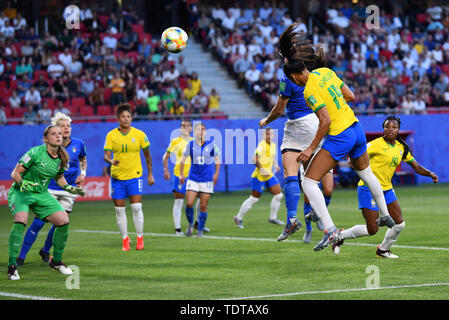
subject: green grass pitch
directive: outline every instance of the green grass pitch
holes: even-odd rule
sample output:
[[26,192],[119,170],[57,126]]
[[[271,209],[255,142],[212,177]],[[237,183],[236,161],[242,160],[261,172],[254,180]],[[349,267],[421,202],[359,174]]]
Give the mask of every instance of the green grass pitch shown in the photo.
[[[337,257],[330,248],[314,253],[313,247],[323,234],[315,228],[310,245],[302,243],[304,228],[283,243],[275,240],[283,228],[268,223],[271,195],[265,193],[261,199],[245,217],[243,229],[238,229],[232,220],[243,200],[249,196],[248,191],[216,194],[210,199],[207,224],[211,231],[205,238],[173,236],[172,195],[153,195],[144,197],[143,204],[145,219],[145,249],[137,252],[131,209],[127,207],[128,225],[132,249],[128,252],[121,252],[121,243],[112,202],[76,203],[70,219],[70,236],[64,254],[65,264],[77,266],[79,271],[79,289],[68,289],[66,284],[74,285],[75,281],[52,270],[42,262],[38,254],[50,225],[44,227],[30,251],[24,266],[19,268],[20,281],[7,281],[8,239],[12,218],[7,206],[0,206],[0,260],[4,268],[0,280],[0,299],[35,298],[43,297],[65,299],[131,299],[162,300],[247,299],[449,299],[449,280],[447,270],[449,263],[448,231],[449,227],[449,184],[395,188],[407,225],[391,252],[400,255],[400,259],[380,259],[375,256],[376,247],[382,240],[387,228],[381,228],[377,235],[347,241]],[[365,222],[357,206],[356,190],[335,190],[329,209],[337,227],[346,228]],[[279,211],[279,218],[285,221],[285,204]],[[298,217],[304,222],[301,197]],[[182,225],[184,230],[187,223],[183,214]],[[377,291],[367,287],[377,284]]]

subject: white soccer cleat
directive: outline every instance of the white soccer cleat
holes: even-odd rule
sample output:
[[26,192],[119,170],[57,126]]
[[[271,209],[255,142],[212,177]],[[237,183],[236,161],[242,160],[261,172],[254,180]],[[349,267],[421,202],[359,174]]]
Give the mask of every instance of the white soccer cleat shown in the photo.
[[390,258],[395,259],[400,257],[398,255],[392,254],[390,250],[381,250],[378,245],[378,247],[376,253],[377,256],[383,258]]
[[62,262],[54,262],[54,261],[52,258],[49,264],[49,265],[52,269],[57,270],[62,274],[65,275],[72,275],[73,273],[73,271]]
[[11,280],[20,280],[20,277],[18,273],[16,265],[10,265],[12,266],[8,266],[8,279]]

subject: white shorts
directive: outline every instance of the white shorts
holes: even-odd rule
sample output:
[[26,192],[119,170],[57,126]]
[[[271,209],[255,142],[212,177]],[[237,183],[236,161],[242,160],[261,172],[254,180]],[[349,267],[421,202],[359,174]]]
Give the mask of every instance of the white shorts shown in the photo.
[[[315,136],[319,125],[319,120],[315,114],[313,113],[308,115],[297,119],[291,120],[286,120],[284,127],[284,134],[282,143],[280,148],[282,152],[285,149],[290,149],[298,151],[302,151],[309,147]],[[323,142],[321,142],[314,152],[315,153],[320,147]]]
[[214,192],[214,188],[213,181],[205,182],[196,182],[189,179],[188,179],[186,183],[186,191],[190,191],[213,194]]
[[76,198],[76,195],[75,195],[63,190],[54,190],[48,189],[49,193],[59,202],[66,212],[71,212]]

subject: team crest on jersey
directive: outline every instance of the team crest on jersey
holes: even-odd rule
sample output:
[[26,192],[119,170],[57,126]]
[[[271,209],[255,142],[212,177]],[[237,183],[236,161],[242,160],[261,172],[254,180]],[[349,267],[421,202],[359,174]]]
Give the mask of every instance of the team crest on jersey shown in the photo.
[[402,156],[403,155],[403,151],[401,149],[400,151],[400,155]]
[[40,162],[40,165],[45,168],[46,166],[47,165],[43,162]]
[[73,147],[72,150],[73,153],[76,153],[77,150],[76,147]]
[[135,138],[133,138],[131,139],[132,143],[135,143]]

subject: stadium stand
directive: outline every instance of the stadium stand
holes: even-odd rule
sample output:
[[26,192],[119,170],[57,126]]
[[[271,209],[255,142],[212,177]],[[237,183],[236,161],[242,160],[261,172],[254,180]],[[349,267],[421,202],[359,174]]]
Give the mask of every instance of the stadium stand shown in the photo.
[[[5,8],[0,7],[0,105],[4,106],[0,115],[0,124],[21,124],[28,105],[25,96],[32,86],[34,91],[33,110],[37,116],[27,114],[28,123],[39,123],[39,113],[44,102],[51,112],[61,111],[69,113],[75,122],[96,121],[114,121],[114,106],[120,102],[127,101],[133,106],[136,119],[173,119],[187,116],[192,118],[205,116],[212,117],[226,117],[220,110],[208,115],[209,99],[206,95],[206,103],[201,103],[201,108],[195,107],[194,99],[198,92],[188,99],[181,93],[191,80],[193,72],[179,73],[177,61],[160,47],[160,43],[157,37],[145,32],[144,22],[132,11],[111,12],[98,14],[83,2],[81,6],[81,21],[79,30],[70,31],[64,28],[60,34],[36,33],[19,12],[9,19],[5,14]],[[161,98],[155,109],[149,112],[148,91],[143,91],[138,97],[137,92],[145,86]],[[122,90],[113,86],[116,81],[126,83]],[[114,79],[116,73],[118,78]]]
[[[425,1],[415,1],[412,6],[406,1],[398,1],[392,2],[389,10],[383,8],[380,14],[380,28],[366,28],[367,15],[364,4],[351,1],[319,1],[313,0],[308,2],[308,11],[302,15],[309,21],[302,21],[300,17],[295,20],[303,31],[308,33],[312,42],[322,44],[327,55],[329,67],[342,77],[355,93],[357,99],[351,106],[360,114],[391,113],[432,113],[449,112],[449,7],[436,3],[429,4]],[[195,35],[206,50],[212,51],[217,60],[222,62],[241,87],[245,88],[251,97],[262,104],[265,110],[270,110],[276,100],[282,67],[277,55],[276,47],[278,38],[287,25],[295,22],[282,2],[276,7],[271,7],[272,2],[265,1],[257,6],[252,2],[242,9],[237,3],[227,7],[214,6],[204,7],[195,23]]]

